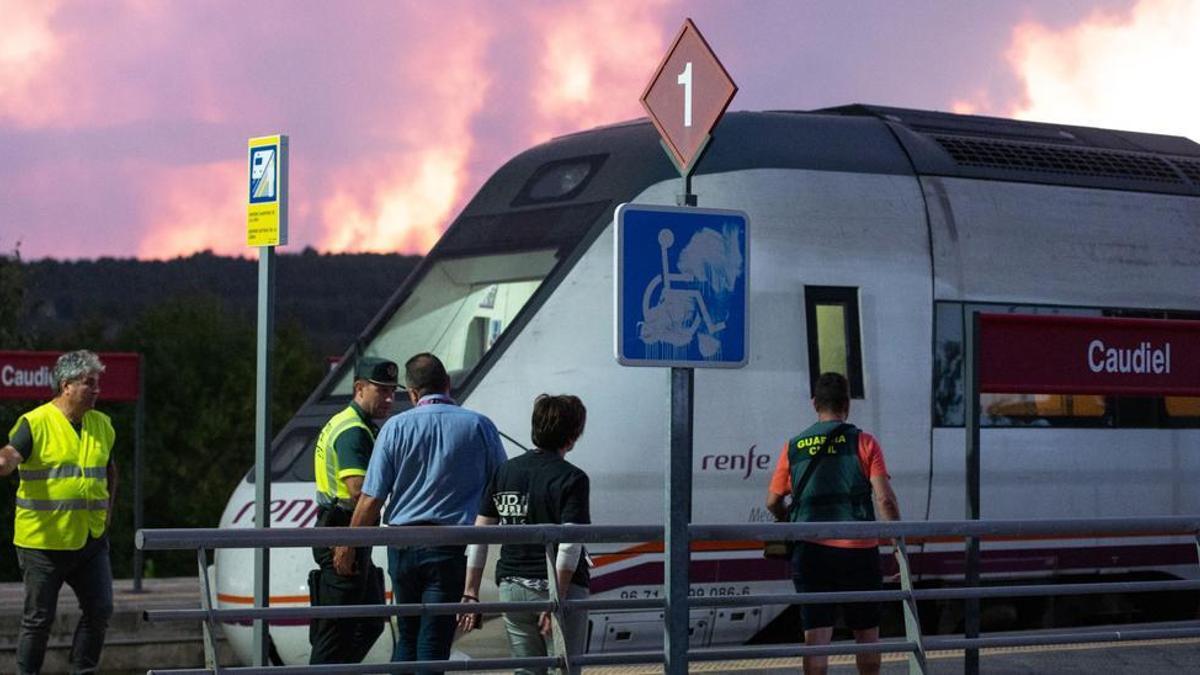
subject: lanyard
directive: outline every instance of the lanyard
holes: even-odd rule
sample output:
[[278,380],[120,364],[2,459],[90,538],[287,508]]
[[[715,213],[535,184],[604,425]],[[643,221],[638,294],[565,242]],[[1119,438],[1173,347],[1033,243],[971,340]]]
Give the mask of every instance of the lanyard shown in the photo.
[[436,404],[444,404],[455,405],[455,401],[449,397],[438,395],[429,395],[419,400],[416,405],[417,407]]

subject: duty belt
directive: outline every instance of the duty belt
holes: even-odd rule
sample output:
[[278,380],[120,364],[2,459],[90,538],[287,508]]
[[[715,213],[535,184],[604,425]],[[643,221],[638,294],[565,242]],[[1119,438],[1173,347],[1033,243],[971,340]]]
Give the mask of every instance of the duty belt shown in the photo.
[[318,492],[316,498],[318,506],[329,509],[338,508],[353,512],[355,508],[355,502],[349,499],[335,498],[326,493]]

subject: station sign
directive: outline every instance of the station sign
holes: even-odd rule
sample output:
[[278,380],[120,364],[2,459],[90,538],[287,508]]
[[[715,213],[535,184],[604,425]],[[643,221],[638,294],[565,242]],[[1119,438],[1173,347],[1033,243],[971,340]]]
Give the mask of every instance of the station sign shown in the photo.
[[615,347],[617,362],[627,366],[662,366],[692,368],[734,368],[746,365],[748,358],[748,318],[749,220],[744,212],[730,210],[625,204],[617,206],[614,255]]
[[1200,321],[1119,318],[981,314],[979,339],[980,359],[980,392],[999,393],[1200,396]]
[[[53,397],[56,384],[53,380],[52,371],[57,360],[64,352],[48,351],[0,351],[0,399],[13,400],[45,401]],[[137,401],[139,395],[139,374],[141,358],[137,353],[102,353],[97,353],[106,370],[100,377],[100,401],[125,402]]]
[[721,118],[737,91],[737,86],[691,20],[687,19],[646,88],[640,100],[661,137],[669,156],[682,175],[688,175],[708,142],[712,131]]
[[255,247],[285,245],[288,237],[287,201],[288,197],[288,137],[283,134],[248,139],[248,180],[247,245]]

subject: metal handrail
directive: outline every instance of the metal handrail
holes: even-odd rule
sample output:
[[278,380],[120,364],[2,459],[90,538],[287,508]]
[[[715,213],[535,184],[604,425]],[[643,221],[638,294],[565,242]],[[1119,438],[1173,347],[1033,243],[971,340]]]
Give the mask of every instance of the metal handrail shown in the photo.
[[[662,526],[528,525],[511,525],[500,528],[476,528],[472,526],[415,526],[411,527],[219,529],[213,528],[142,529],[137,532],[134,542],[144,550],[193,550],[197,548],[285,548],[319,546],[400,546],[437,543],[443,545],[575,542],[580,543],[638,543],[663,540]],[[1084,535],[1111,537],[1138,535],[1195,535],[1200,532],[1200,516],[1168,516],[1144,518],[910,521],[730,524],[690,524],[689,536],[692,541],[725,540],[872,539],[936,537],[1034,537]]]
[[[959,649],[1200,636],[1200,620],[1190,625],[1117,631],[1094,630],[1072,633],[1042,631],[1024,635],[969,638],[921,636],[915,601],[933,599],[964,599],[1200,589],[1200,580],[1048,584],[996,587],[913,589],[904,544],[906,538],[1034,538],[1087,536],[1102,537],[1179,535],[1195,537],[1200,551],[1200,516],[1166,516],[1145,518],[1058,519],[967,521],[863,522],[690,525],[689,538],[693,541],[729,540],[750,541],[815,539],[891,539],[897,546],[902,577],[900,590],[768,594],[688,599],[691,607],[712,607],[769,604],[901,601],[905,609],[907,639],[864,644],[758,646],[690,649],[688,658],[695,661],[788,656],[902,652],[910,654],[910,672],[925,672],[924,652],[931,649]],[[534,543],[546,546],[549,553],[556,542],[601,543],[638,543],[663,540],[662,526],[523,525],[502,527],[436,526],[299,529],[174,529],[138,530],[134,541],[143,550],[196,550],[203,562],[205,549],[288,548],[319,546],[389,546]],[[202,620],[209,625],[222,620],[288,619],[459,613],[466,610],[490,613],[518,610],[562,612],[571,609],[662,609],[665,598],[567,600],[552,593],[551,601],[222,609],[206,605],[200,609],[151,610],[144,613],[147,620]],[[436,668],[447,670],[564,666],[561,656],[438,662]],[[664,662],[662,651],[580,655],[570,658],[573,666]],[[337,673],[397,672],[434,664],[411,663],[341,666]],[[319,666],[281,668],[223,668],[226,673],[334,673]],[[206,673],[210,670],[168,670],[159,673]]]

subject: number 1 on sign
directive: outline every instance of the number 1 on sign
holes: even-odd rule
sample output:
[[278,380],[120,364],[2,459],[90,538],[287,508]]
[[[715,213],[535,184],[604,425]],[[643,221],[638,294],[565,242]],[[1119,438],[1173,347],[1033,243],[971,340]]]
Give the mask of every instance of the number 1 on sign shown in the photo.
[[683,118],[684,127],[692,127],[692,62],[689,61],[682,72],[677,76],[677,83],[684,87],[684,105]]

